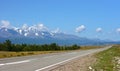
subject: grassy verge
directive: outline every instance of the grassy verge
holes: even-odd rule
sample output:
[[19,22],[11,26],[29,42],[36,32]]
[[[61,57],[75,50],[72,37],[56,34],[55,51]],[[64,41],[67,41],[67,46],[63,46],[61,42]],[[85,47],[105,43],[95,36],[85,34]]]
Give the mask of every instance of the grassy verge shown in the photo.
[[4,51],[0,51],[0,58],[15,57],[22,56],[32,55],[43,54],[53,53],[62,52],[64,51],[32,51],[20,52],[12,52]]
[[102,48],[106,46],[104,46],[81,46],[80,50],[87,50],[91,49]]
[[[96,54],[95,56],[97,59],[97,60],[93,67],[94,67],[95,71],[119,71],[120,67],[120,45],[117,45],[113,46],[113,47],[109,49]],[[118,61],[119,61],[119,62],[118,63]]]
[[[4,51],[0,51],[0,58],[14,57],[21,56],[33,55],[42,54],[54,53],[63,52],[69,51],[73,51],[73,50],[64,50],[60,51],[28,51],[24,52],[26,51],[22,52],[14,52]],[[81,46],[80,49],[76,49],[79,51],[80,50],[86,50],[98,48],[102,48],[102,46]],[[75,51],[77,50],[74,50],[74,52]]]

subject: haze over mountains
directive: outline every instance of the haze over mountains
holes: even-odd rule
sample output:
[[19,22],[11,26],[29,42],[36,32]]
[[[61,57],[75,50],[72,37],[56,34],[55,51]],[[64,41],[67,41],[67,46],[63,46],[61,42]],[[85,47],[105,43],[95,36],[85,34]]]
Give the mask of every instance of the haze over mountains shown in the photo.
[[13,43],[20,43],[35,44],[45,44],[56,43],[60,45],[70,45],[74,44],[83,45],[97,45],[113,42],[111,41],[106,40],[94,39],[90,39],[76,36],[76,35],[67,34],[59,31],[59,29],[55,30],[56,31],[51,31],[46,27],[42,24],[35,25],[31,26],[27,26],[26,24],[24,25],[22,25],[24,26],[20,28],[12,27],[3,27],[5,26],[0,27],[0,42],[2,42],[6,40],[6,39],[10,39]]

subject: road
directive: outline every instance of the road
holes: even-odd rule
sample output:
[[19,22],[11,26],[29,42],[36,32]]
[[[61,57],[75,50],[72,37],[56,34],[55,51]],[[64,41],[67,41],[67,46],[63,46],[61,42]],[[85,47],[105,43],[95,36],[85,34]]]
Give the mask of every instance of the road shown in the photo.
[[59,53],[54,53],[48,54],[38,55],[26,56],[18,57],[6,58],[0,59],[0,71],[48,71],[47,69],[51,68],[58,65],[68,62],[71,60],[84,56],[90,54],[97,52],[99,52],[107,49],[111,47],[112,46],[108,46],[104,48],[96,49],[86,50],[74,51]]

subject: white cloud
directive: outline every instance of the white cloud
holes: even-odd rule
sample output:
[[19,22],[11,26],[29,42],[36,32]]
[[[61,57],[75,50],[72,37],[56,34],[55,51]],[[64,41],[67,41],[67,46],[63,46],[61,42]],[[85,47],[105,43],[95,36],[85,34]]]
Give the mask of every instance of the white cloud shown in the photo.
[[59,28],[58,28],[53,31],[51,32],[54,33],[60,33],[61,32]]
[[36,24],[38,25],[33,25],[29,27],[26,28],[30,31],[32,30],[33,31],[49,31],[47,30],[49,29],[42,24]]
[[40,30],[44,31],[48,31],[48,28],[42,24],[40,24],[36,25],[37,29]]
[[8,28],[10,26],[10,22],[6,20],[1,20],[0,25],[2,27]]
[[45,26],[42,24],[38,24],[38,27],[43,28]]
[[102,32],[102,28],[98,28],[97,27],[96,32],[100,33],[98,32]]
[[120,33],[120,28],[119,28],[115,31],[118,33]]
[[76,32],[78,32],[78,33],[83,31],[87,28],[83,25],[80,26],[76,28]]

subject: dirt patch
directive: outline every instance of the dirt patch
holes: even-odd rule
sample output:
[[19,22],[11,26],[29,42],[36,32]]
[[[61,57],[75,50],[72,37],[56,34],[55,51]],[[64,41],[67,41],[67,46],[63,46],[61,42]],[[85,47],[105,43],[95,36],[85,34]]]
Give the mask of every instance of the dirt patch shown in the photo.
[[91,71],[93,70],[89,70],[93,68],[91,67],[94,62],[96,62],[96,59],[92,53],[91,55],[89,55],[82,57],[79,58],[71,61],[63,65],[59,66],[58,67],[51,70],[49,71]]

